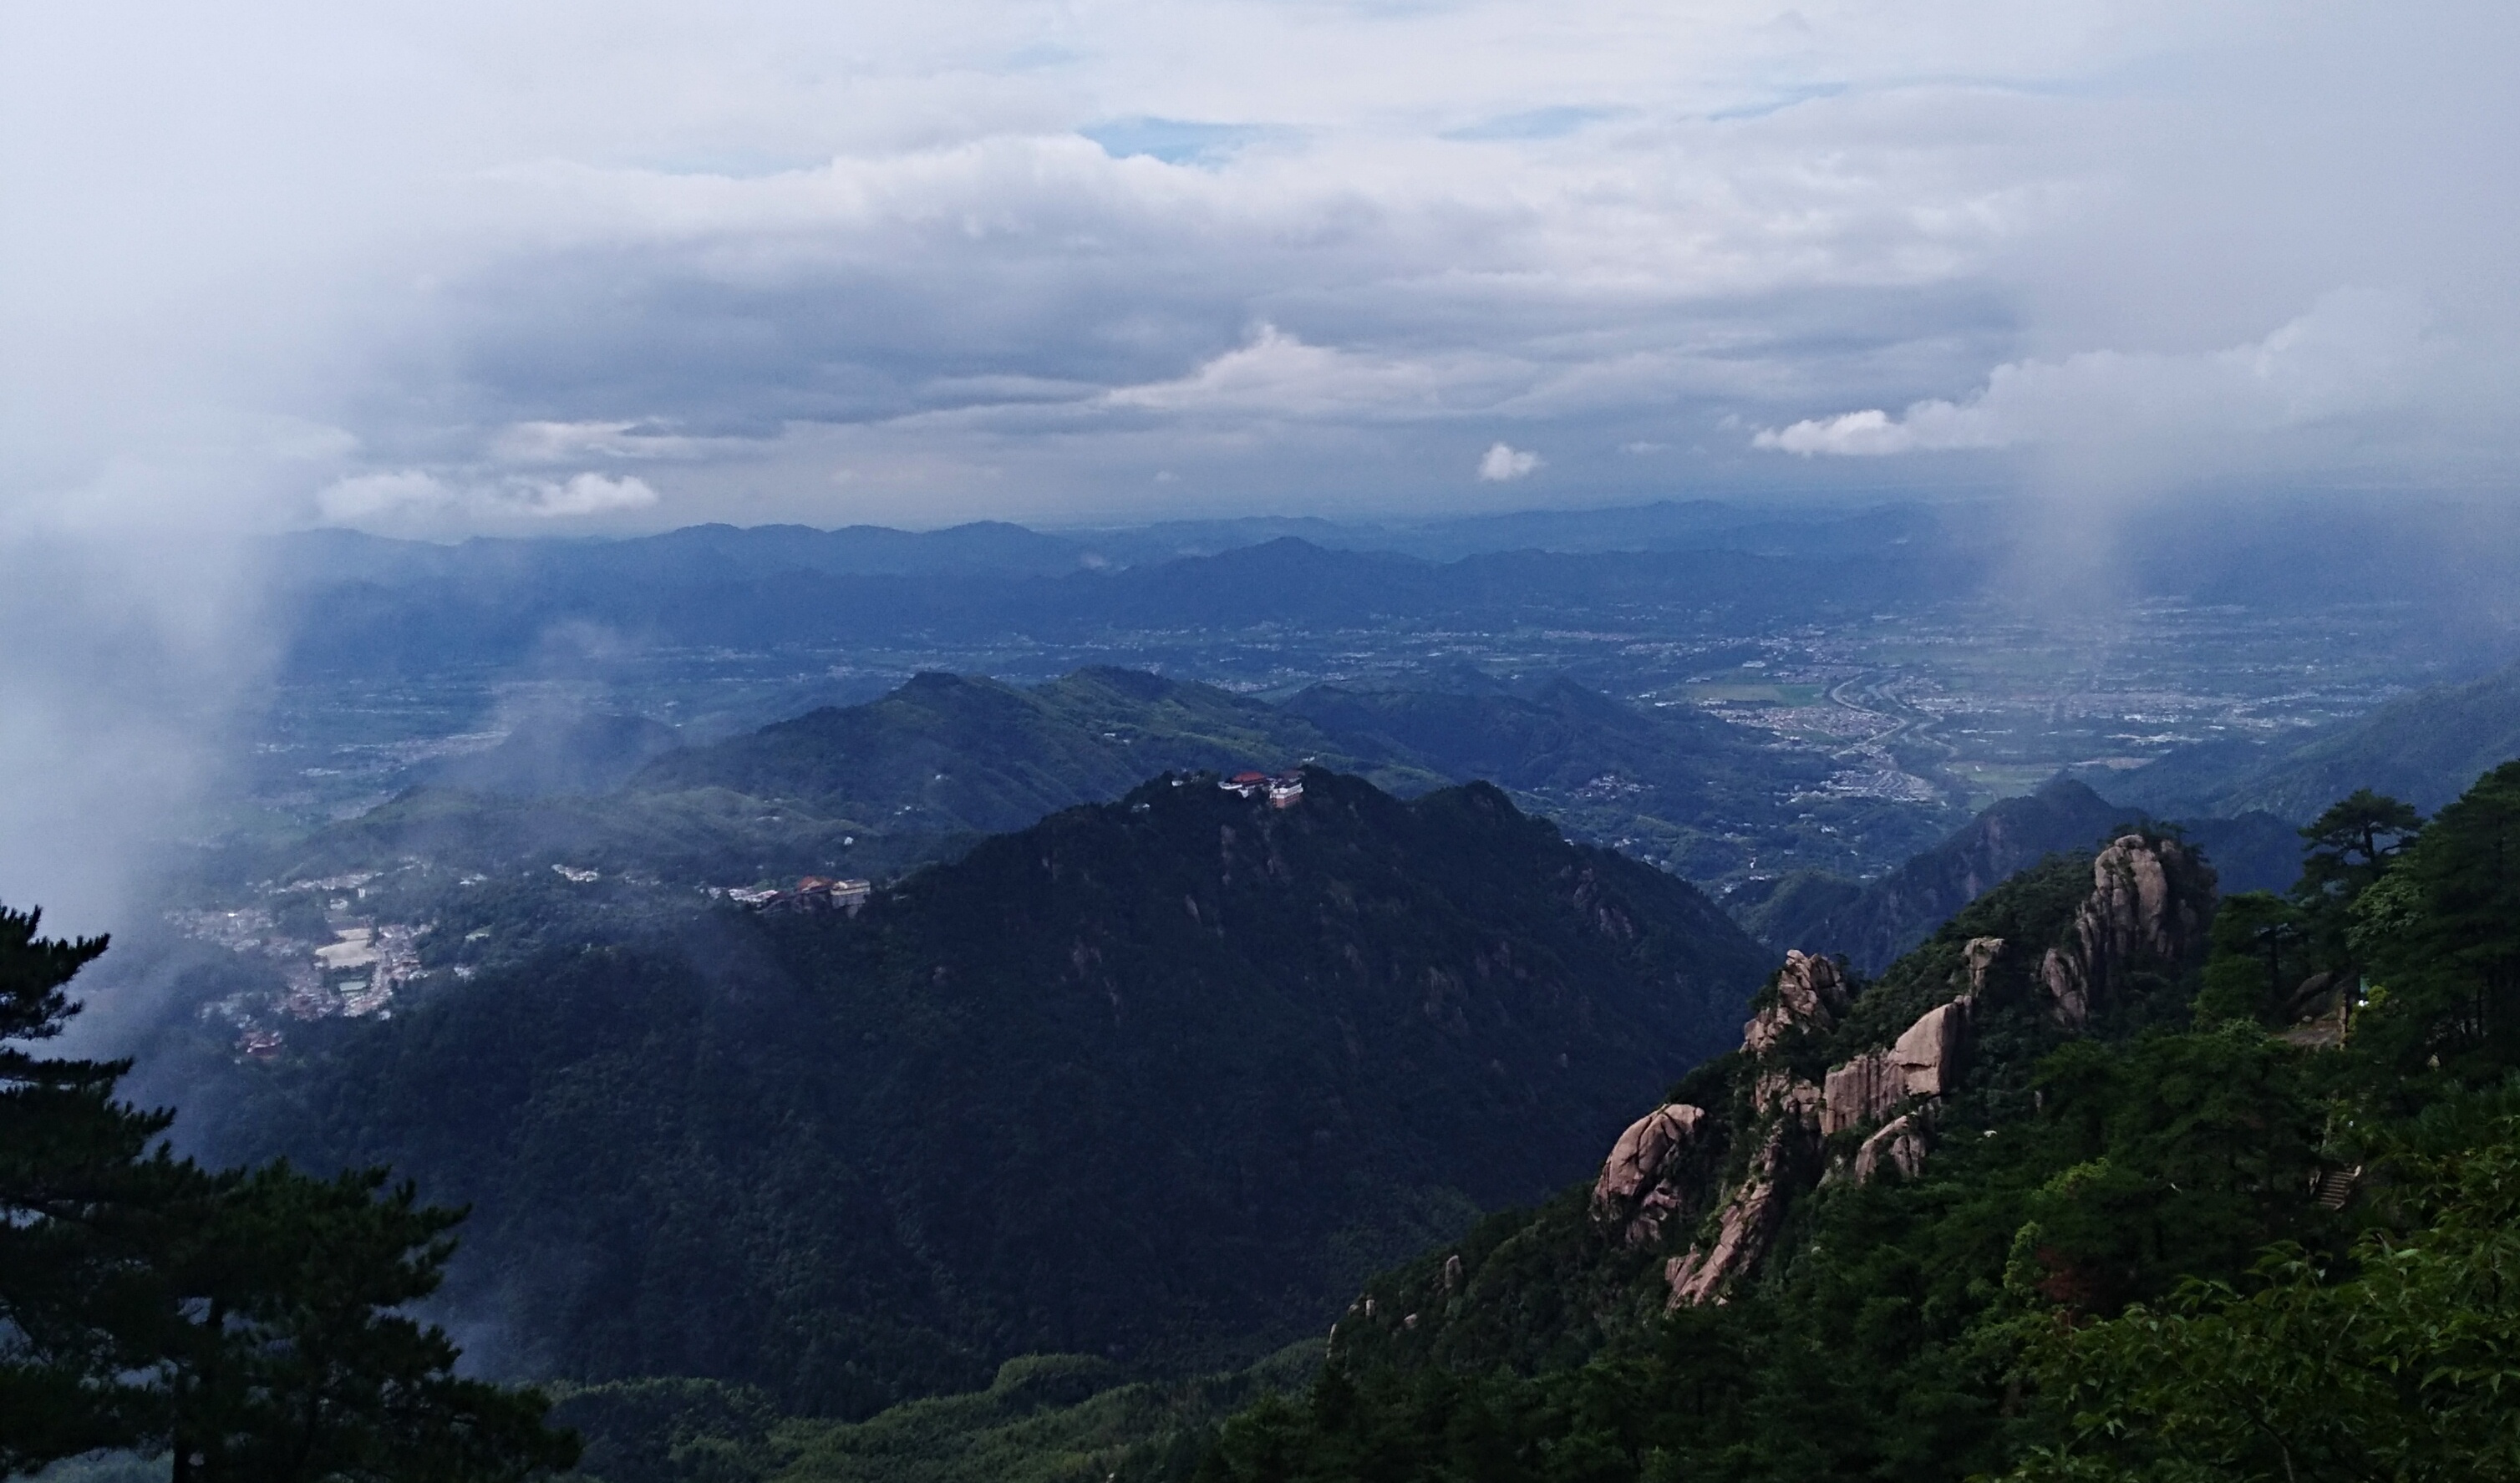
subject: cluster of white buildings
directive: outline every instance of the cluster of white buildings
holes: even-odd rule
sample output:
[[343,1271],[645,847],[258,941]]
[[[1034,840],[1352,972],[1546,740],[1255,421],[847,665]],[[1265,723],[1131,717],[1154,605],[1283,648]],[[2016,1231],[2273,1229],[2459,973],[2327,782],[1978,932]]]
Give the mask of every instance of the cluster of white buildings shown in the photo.
[[865,879],[837,878],[809,876],[800,878],[793,890],[758,889],[730,889],[725,893],[729,898],[767,913],[807,913],[841,911],[853,916],[871,897],[871,882]]
[[1303,794],[1303,782],[1300,770],[1289,770],[1273,776],[1255,771],[1244,771],[1220,780],[1218,786],[1247,799],[1266,796],[1275,808],[1291,807]]

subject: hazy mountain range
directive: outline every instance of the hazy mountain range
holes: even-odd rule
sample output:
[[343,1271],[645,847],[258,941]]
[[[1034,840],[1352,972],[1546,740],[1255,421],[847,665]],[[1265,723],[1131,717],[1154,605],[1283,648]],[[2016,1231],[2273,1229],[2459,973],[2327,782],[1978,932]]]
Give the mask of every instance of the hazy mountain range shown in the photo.
[[2166,598],[2282,611],[2334,606],[2339,591],[2367,591],[2437,615],[2427,634],[2432,656],[2499,650],[2512,574],[2480,555],[2502,512],[2407,506],[2385,519],[2346,506],[2220,504],[2163,516],[2093,562],[2053,548],[2065,537],[1992,510],[1963,505],[1758,510],[1698,502],[1475,517],[1397,530],[1261,518],[1163,524],[1124,531],[1052,532],[994,522],[933,531],[701,526],[618,542],[474,540],[449,547],[325,530],[287,537],[271,550],[292,674],[419,672],[452,664],[516,662],[568,625],[594,625],[631,644],[750,648],[1069,638],[1103,631],[1419,623],[1486,628],[1644,608],[1731,622],[1815,621],[2017,591],[2035,601],[2045,565],[2060,563],[2097,581],[2086,601]]

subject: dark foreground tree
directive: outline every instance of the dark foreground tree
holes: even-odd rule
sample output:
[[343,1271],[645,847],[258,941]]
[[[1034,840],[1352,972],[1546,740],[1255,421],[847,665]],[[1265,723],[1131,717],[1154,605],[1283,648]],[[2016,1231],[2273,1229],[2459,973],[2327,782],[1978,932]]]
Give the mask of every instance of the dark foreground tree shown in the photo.
[[2520,1065],[2520,760],[2489,771],[2465,795],[2444,808],[2403,858],[2354,902],[2352,940],[2370,971],[2378,1001],[2363,1018],[2362,1038],[2375,1052],[2393,1056],[2400,1071],[2411,1077],[2433,1072],[2473,1085],[2492,1084]]
[[0,1470],[22,1471],[56,1458],[133,1441],[144,1434],[158,1400],[154,1384],[135,1376],[154,1358],[140,1341],[165,1309],[166,1293],[150,1256],[170,1197],[197,1181],[192,1171],[151,1148],[172,1118],[116,1102],[112,1091],[128,1063],[37,1057],[24,1045],[57,1036],[74,1011],[63,987],[105,949],[105,940],[55,941],[37,937],[38,916],[0,909]]
[[279,1163],[252,1170],[206,1171],[167,1154],[160,1139],[173,1114],[136,1109],[113,1097],[127,1063],[40,1058],[18,1044],[56,1036],[75,1010],[65,988],[106,942],[40,939],[37,914],[0,910],[0,1472],[28,1472],[53,1460],[110,1448],[171,1452],[178,1483],[371,1483],[516,1479],[574,1462],[576,1439],[544,1427],[544,1398],[456,1376],[457,1350],[444,1333],[399,1312],[438,1287],[461,1213],[420,1205],[410,1185],[387,1189],[383,1170],[318,1179]]
[[2345,882],[2348,888],[2369,883],[2421,829],[2423,817],[2411,804],[2362,787],[2330,807],[2300,832],[2305,841],[2304,889],[2316,889],[2333,882]]
[[2419,836],[2424,822],[2421,813],[2403,801],[2363,788],[2335,803],[2300,832],[2305,842],[2303,872],[2291,894],[2311,965],[2343,984],[2359,977],[2366,966],[2352,947],[2353,910],[2357,901],[2383,878]]

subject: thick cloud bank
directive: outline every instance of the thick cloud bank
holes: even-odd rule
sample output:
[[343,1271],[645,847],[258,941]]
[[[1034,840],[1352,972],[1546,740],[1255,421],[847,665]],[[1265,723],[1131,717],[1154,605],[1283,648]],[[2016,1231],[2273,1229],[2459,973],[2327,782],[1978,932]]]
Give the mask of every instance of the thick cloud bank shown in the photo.
[[2074,449],[2152,442],[2145,476],[2473,484],[2513,451],[2498,402],[2513,371],[2511,12],[2483,4],[2370,8],[2141,4],[1704,5],[948,4],[908,5],[185,7],[16,8],[6,22],[10,510],[55,517],[344,522],[420,533],[656,527],[699,519],[1049,519],[1235,508],[1382,511],[1896,480],[2037,483]]
[[[2340,292],[2262,339],[2206,352],[2091,350],[2052,361],[2025,360],[1996,366],[1983,387],[1959,402],[1938,398],[1916,401],[1895,418],[1877,408],[1802,421],[1754,435],[1753,446],[1803,455],[1879,456],[1920,451],[1997,449],[2031,446],[2139,451],[2160,479],[2210,476],[2233,469],[2358,472],[2376,462],[2400,476],[2436,473],[2474,451],[2498,461],[2492,398],[2471,398],[2467,383],[2481,369],[2478,356],[2434,326],[2410,295]],[[2425,448],[2408,438],[2419,431],[2451,439]]]

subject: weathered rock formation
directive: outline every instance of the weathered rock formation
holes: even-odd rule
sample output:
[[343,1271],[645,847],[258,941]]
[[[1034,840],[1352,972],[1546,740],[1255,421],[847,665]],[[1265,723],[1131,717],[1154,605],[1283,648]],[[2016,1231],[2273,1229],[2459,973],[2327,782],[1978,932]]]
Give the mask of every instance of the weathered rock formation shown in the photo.
[[1821,1131],[1825,1136],[1880,1118],[1910,1099],[1941,1098],[1954,1088],[1959,1075],[1974,998],[1965,995],[1926,1011],[1889,1048],[1867,1054],[1826,1073],[1820,1112]]
[[2046,952],[2038,975],[2049,998],[2051,1012],[2065,1025],[2078,1028],[2088,1023],[2098,994],[2145,960],[2176,965],[2201,943],[2204,921],[2192,893],[2174,890],[2173,877],[2197,874],[2203,868],[2186,848],[2175,841],[2129,834],[2116,839],[2093,858],[2093,890],[2078,911],[2064,942]]
[[1744,1049],[1755,1056],[1769,1053],[1788,1030],[1800,1026],[1822,1031],[1833,1028],[1852,1002],[1843,972],[1833,960],[1789,950],[1777,983],[1777,1002],[1760,1010],[1744,1027]]
[[1662,1105],[1629,1127],[1617,1141],[1597,1182],[1591,1204],[1595,1220],[1605,1228],[1618,1231],[1624,1243],[1634,1248],[1658,1240],[1671,1217],[1685,1211],[1688,1193],[1689,1153],[1695,1151],[1710,1124],[1703,1108],[1682,1103]]
[[[1914,1177],[1922,1172],[1944,1102],[1961,1088],[1976,1021],[2020,993],[2042,996],[2062,1022],[2077,1027],[2139,971],[2174,972],[2199,948],[2211,878],[2179,842],[2130,834],[2110,842],[2093,860],[2092,890],[2033,971],[2004,975],[1995,971],[2018,946],[1989,935],[1965,941],[1943,1002],[1923,1011],[1889,1044],[1862,1052],[1828,1070],[1817,1085],[1795,1067],[1845,1021],[1854,1000],[1845,973],[1831,958],[1793,951],[1743,1031],[1749,1121],[1723,1133],[1713,1115],[1685,1103],[1659,1107],[1623,1134],[1594,1191],[1595,1217],[1631,1248],[1647,1247],[1693,1226],[1697,1238],[1663,1267],[1671,1306],[1714,1303],[1766,1257],[1793,1201],[1822,1178]],[[1741,1177],[1718,1188],[1712,1173],[1733,1139],[1756,1146]],[[1824,1170],[1825,1140],[1836,1133],[1868,1131],[1851,1156]]]
[[[1879,1118],[1912,1100],[1942,1098],[1957,1084],[1974,1000],[1969,993],[1925,1012],[1887,1049],[1871,1052],[1828,1072],[1823,1087],[1799,1076],[1778,1052],[1795,1030],[1822,1033],[1834,1027],[1852,1005],[1844,975],[1831,959],[1792,952],[1778,975],[1775,997],[1744,1027],[1744,1051],[1755,1059],[1750,1099],[1762,1139],[1746,1175],[1722,1195],[1711,1233],[1665,1266],[1671,1307],[1720,1301],[1727,1286],[1765,1257],[1793,1196],[1813,1181],[1822,1137]],[[1685,1184],[1645,1191],[1649,1180],[1669,1181],[1675,1152],[1711,1126],[1698,1108],[1666,1105],[1623,1134],[1597,1187],[1593,1208],[1603,1223],[1619,1225],[1631,1246],[1650,1243],[1688,1203]],[[1857,1178],[1868,1179],[1885,1165],[1911,1174],[1922,1166],[1924,1119],[1912,1113],[1890,1124],[1858,1151]],[[1973,991],[2003,945],[1995,938],[1971,942],[1967,967]]]
[[1760,1116],[1787,1116],[1804,1123],[1814,1122],[1823,1095],[1820,1087],[1795,1075],[1788,1066],[1767,1066],[1760,1070],[1753,1084],[1752,1105]]
[[1988,988],[1988,974],[2006,947],[2002,938],[1973,937],[1963,947],[1962,969],[1967,988],[1958,998],[1923,1013],[1891,1047],[1860,1057],[1826,1074],[1822,1129],[1825,1136],[1883,1117],[1912,1099],[1922,1102],[1872,1133],[1859,1147],[1850,1171],[1857,1183],[1867,1183],[1888,1166],[1912,1178],[1921,1167],[1932,1126],[1934,1102],[1954,1091],[1962,1075],[1974,1011]]
[[1903,1178],[1912,1178],[1920,1172],[1927,1149],[1925,1116],[1921,1110],[1905,1114],[1880,1127],[1860,1146],[1853,1161],[1852,1175],[1858,1184],[1869,1183],[1885,1166],[1897,1169]]
[[1972,996],[1982,995],[1986,988],[1987,974],[2005,948],[2005,939],[1995,937],[1979,937],[1968,940],[1963,949],[1964,969],[1969,981],[1968,993]]
[[1722,1194],[1712,1236],[1703,1236],[1685,1254],[1667,1261],[1665,1271],[1672,1307],[1719,1300],[1727,1283],[1758,1263],[1773,1240],[1793,1192],[1808,1182],[1804,1171],[1817,1145],[1817,1128],[1822,1101],[1821,1087],[1797,1075],[1778,1054],[1781,1043],[1796,1032],[1823,1033],[1835,1027],[1853,1001],[1844,973],[1833,960],[1792,951],[1778,974],[1774,997],[1744,1027],[1744,1050],[1757,1063],[1751,1090],[1753,1112],[1763,1126],[1760,1147],[1743,1179]]

